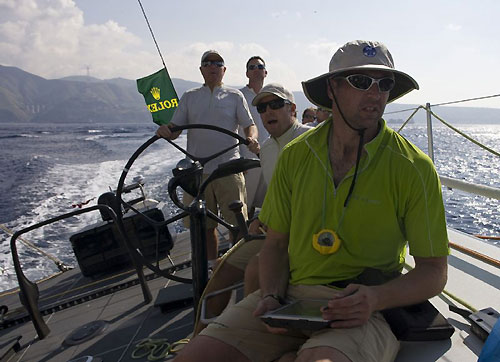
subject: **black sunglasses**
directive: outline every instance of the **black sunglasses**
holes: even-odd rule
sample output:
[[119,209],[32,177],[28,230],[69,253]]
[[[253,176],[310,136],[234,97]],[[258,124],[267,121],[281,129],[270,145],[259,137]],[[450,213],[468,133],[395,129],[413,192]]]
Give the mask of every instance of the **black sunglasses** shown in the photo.
[[356,89],[365,91],[369,89],[372,85],[374,83],[378,84],[379,90],[381,92],[389,92],[393,89],[395,84],[395,80],[389,77],[387,77],[376,79],[366,75],[362,74],[354,74],[343,77],[352,87]]
[[280,98],[279,99],[275,99],[268,102],[261,103],[257,104],[256,109],[257,107],[257,112],[261,114],[265,112],[266,112],[268,104],[272,110],[276,110],[282,108],[286,104],[290,104],[290,102]]
[[252,70],[257,69],[261,70],[265,69],[265,65],[261,64],[255,64],[257,65],[252,64],[248,66],[248,70]]
[[224,62],[222,61],[205,61],[201,62],[201,64],[202,67],[207,67],[211,65],[214,65],[218,67],[222,67],[224,66]]

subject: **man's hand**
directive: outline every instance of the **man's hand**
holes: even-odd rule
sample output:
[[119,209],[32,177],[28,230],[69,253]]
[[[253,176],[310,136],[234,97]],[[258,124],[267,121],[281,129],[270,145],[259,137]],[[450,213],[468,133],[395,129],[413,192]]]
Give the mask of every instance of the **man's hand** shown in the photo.
[[181,132],[182,131],[175,132],[171,132],[171,128],[176,126],[172,123],[167,124],[169,125],[162,125],[157,129],[156,134],[159,137],[170,140],[173,140],[177,138]]
[[[261,299],[258,304],[256,309],[253,314],[256,318],[268,312],[274,310],[282,306],[276,299],[270,296]],[[282,334],[287,332],[287,328],[279,328],[271,327],[264,323],[269,332],[276,334]]]
[[322,309],[322,315],[324,319],[333,321],[329,326],[333,328],[348,328],[360,326],[367,322],[375,310],[377,302],[377,295],[372,287],[355,284],[349,284],[344,290],[338,291],[334,297],[328,301],[327,308]]
[[257,139],[252,137],[248,137],[245,139],[249,142],[247,146],[249,150],[253,153],[257,155],[260,153],[260,145]]
[[254,220],[250,223],[248,231],[249,231],[249,234],[263,234],[266,229],[267,229],[266,225],[261,222],[260,221],[257,217],[255,220]]

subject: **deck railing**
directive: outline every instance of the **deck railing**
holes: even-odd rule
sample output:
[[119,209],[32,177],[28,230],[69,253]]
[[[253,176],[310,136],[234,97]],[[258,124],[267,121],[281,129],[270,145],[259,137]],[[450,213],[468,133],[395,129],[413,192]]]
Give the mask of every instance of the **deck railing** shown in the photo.
[[[500,94],[489,96],[469,99],[432,105],[428,103],[424,106],[421,105],[415,108],[385,113],[387,114],[391,114],[410,111],[413,111],[407,119],[397,131],[399,134],[421,108],[426,111],[427,121],[428,156],[434,161],[434,151],[432,125],[432,119],[433,117],[454,131],[488,152],[500,157],[500,153],[482,144],[451,125],[432,111],[432,107],[466,102],[476,100],[496,97],[500,97]],[[470,193],[483,196],[494,199],[500,200],[500,188],[473,183],[469,183],[459,179],[442,176],[440,178],[442,185],[452,189],[458,189]]]

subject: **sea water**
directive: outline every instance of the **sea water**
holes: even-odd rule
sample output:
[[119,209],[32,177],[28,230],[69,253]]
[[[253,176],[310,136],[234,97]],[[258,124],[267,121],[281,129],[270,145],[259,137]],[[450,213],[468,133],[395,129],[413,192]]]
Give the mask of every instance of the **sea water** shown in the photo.
[[[95,205],[100,194],[116,188],[124,166],[136,149],[152,137],[156,128],[153,123],[127,124],[0,124],[0,224],[10,230],[16,231],[55,216],[72,211],[80,206]],[[500,161],[498,157],[485,151],[447,128],[437,126],[434,130],[434,144],[435,164],[440,175],[489,186],[500,187]],[[500,235],[500,201],[443,188],[448,226],[471,234]],[[145,179],[148,196],[166,204],[167,217],[178,212],[169,199],[166,186],[176,164],[184,155],[164,140],[157,140],[137,160],[128,173],[126,183],[131,183],[135,176],[142,175]],[[68,238],[83,227],[100,220],[99,212],[94,212],[22,235],[23,239],[34,244],[69,265],[77,264]],[[33,281],[58,271],[55,264],[18,240],[18,250],[25,273]],[[0,229],[0,291],[18,286],[10,253],[10,234]],[[500,125],[458,125],[460,129],[480,142],[498,151],[500,143]],[[426,152],[427,140],[425,125],[412,124],[403,129],[402,134]],[[185,134],[175,141],[183,147],[186,143]],[[182,229],[182,224],[175,224],[178,230]]]

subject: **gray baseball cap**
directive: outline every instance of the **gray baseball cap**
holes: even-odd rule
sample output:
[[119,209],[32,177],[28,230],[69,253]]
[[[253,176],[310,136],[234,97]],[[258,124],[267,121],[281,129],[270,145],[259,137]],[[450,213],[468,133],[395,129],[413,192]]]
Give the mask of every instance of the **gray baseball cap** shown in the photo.
[[224,62],[224,60],[221,55],[220,55],[218,51],[211,49],[213,50],[208,50],[204,52],[201,58],[201,62],[204,62],[206,58],[210,55],[215,55],[219,57],[220,59],[220,61]]
[[282,99],[287,100],[294,104],[295,102],[293,94],[282,85],[277,83],[269,83],[262,88],[252,101],[252,105],[255,106],[265,97],[269,95],[275,95]]
[[331,109],[332,102],[327,93],[327,79],[340,74],[357,70],[380,70],[389,71],[393,73],[395,80],[395,87],[390,91],[388,102],[391,102],[401,97],[414,89],[419,89],[417,82],[410,76],[404,72],[395,69],[392,56],[386,46],[380,42],[374,41],[355,40],[347,43],[337,50],[331,59],[328,72],[310,80],[301,83],[305,94],[309,101],[318,106],[325,108]]

